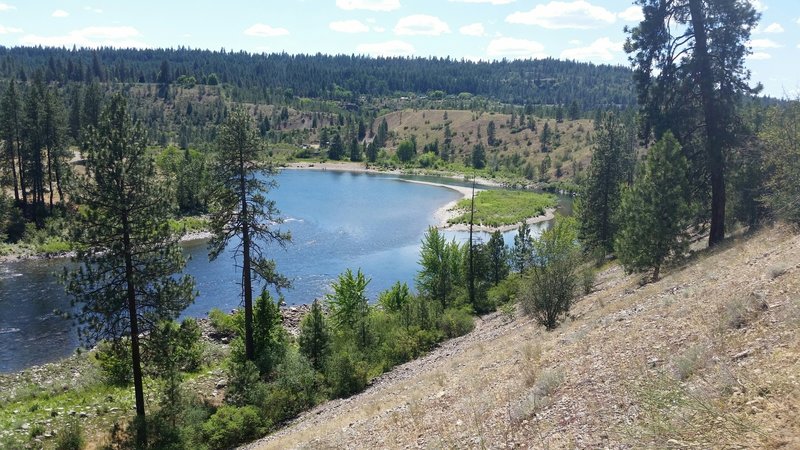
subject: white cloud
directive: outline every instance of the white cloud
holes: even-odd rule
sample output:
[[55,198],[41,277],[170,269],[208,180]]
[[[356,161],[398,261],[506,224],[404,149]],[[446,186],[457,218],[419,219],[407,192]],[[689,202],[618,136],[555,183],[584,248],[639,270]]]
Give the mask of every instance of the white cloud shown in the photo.
[[273,37],[284,36],[289,34],[288,30],[284,28],[276,28],[269,25],[259,23],[253,25],[242,32],[246,35],[256,37]]
[[359,44],[356,49],[359,54],[375,56],[409,56],[413,54],[415,50],[413,46],[406,42],[398,40],[393,40],[388,42],[376,43],[369,43]]
[[506,17],[506,22],[520,24],[540,26],[549,29],[563,29],[567,28],[582,29],[589,29],[612,24],[616,21],[616,15],[602,7],[593,5],[583,0],[579,0],[571,2],[550,1],[550,3],[537,5],[529,12],[516,12]]
[[450,2],[469,3],[487,3],[493,5],[503,5],[512,3],[517,0],[449,0]]
[[102,9],[89,6],[85,6],[84,9],[85,10],[89,12],[92,12],[98,14],[104,13]]
[[363,23],[358,20],[345,20],[343,21],[334,21],[329,24],[329,28],[334,31],[342,33],[364,33],[370,30],[369,26]]
[[783,27],[778,23],[777,22],[769,25],[762,31],[765,33],[782,33],[785,31]]
[[474,23],[472,24],[466,25],[459,28],[459,32],[463,35],[481,37],[486,35],[484,27],[482,23]]
[[607,36],[594,41],[586,47],[580,47],[563,50],[560,56],[561,59],[568,59],[592,62],[597,62],[601,61],[606,62],[611,61],[615,59],[615,53],[622,52],[623,42],[612,42]]
[[376,26],[374,28],[373,26],[373,31],[378,33],[382,33],[385,32],[385,28],[384,27]]
[[755,10],[759,12],[763,12],[767,10],[769,8],[762,1],[758,0],[751,0],[751,3]]
[[405,35],[409,36],[418,35],[436,36],[446,33],[450,33],[450,29],[447,24],[437,17],[428,15],[416,14],[399,19],[394,29],[394,33],[398,35]]
[[69,16],[69,13],[63,10],[59,9],[52,12],[51,17],[60,18],[64,18]]
[[0,12],[4,11],[15,10],[16,8],[15,6],[4,3],[0,3]]
[[772,58],[772,57],[769,53],[763,52],[755,52],[749,55],[748,54],[748,59],[755,60],[767,60]]
[[392,11],[400,8],[400,0],[336,0],[336,4],[340,9],[349,10],[359,10],[382,11]]
[[618,17],[626,22],[641,22],[644,18],[643,12],[641,7],[635,6],[631,6],[622,12],[617,14]]
[[20,28],[12,27],[7,27],[0,25],[0,35],[9,34],[20,33],[24,31]]
[[70,47],[74,45],[80,47],[105,47],[130,48],[144,48],[149,46],[137,39],[141,34],[136,28],[129,26],[114,26],[108,27],[96,26],[70,31],[67,35],[57,36],[41,36],[29,34],[20,38],[19,42],[24,45],[38,45],[54,47]]
[[750,47],[754,49],[780,48],[783,46],[769,39],[754,39],[749,42]]
[[487,55],[493,58],[501,58],[506,57],[514,59],[537,58],[545,58],[548,56],[544,51],[544,47],[541,43],[534,41],[505,37],[494,39],[489,43],[487,50]]

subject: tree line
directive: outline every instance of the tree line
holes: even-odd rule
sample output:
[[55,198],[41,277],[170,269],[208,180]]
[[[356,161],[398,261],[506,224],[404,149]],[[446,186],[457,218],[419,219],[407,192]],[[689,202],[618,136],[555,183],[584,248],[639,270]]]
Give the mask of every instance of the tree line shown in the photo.
[[199,83],[212,86],[223,84],[231,86],[238,101],[265,101],[265,91],[277,91],[283,95],[353,101],[360,96],[388,96],[396,93],[428,95],[469,93],[515,104],[569,104],[575,100],[591,110],[600,107],[633,105],[635,100],[630,80],[630,70],[624,67],[558,60],[550,58],[536,60],[479,62],[441,58],[374,57],[350,55],[326,55],[252,54],[245,52],[197,50],[183,48],[169,49],[151,49],[0,47],[0,78],[25,80],[37,71],[43,71],[45,82],[97,82],[174,84],[189,86]]

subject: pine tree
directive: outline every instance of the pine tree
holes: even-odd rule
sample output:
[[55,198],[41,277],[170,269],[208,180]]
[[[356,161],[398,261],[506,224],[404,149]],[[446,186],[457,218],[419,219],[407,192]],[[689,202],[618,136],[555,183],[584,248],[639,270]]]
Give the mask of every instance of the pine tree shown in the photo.
[[490,269],[490,277],[492,282],[495,286],[508,276],[509,270],[509,259],[508,250],[505,245],[502,233],[499,231],[494,231],[486,245],[489,259]]
[[22,147],[22,119],[20,109],[20,102],[16,87],[16,81],[12,79],[3,96],[0,106],[0,137],[4,144],[4,155],[9,172],[11,172],[15,201],[25,207],[27,203],[26,187],[23,167],[25,166]]
[[530,234],[530,228],[526,221],[520,223],[517,234],[514,238],[514,244],[511,250],[511,260],[514,270],[521,273],[525,271],[530,265],[533,257],[532,252],[532,238]]
[[689,203],[688,163],[682,152],[681,146],[671,132],[667,132],[662,139],[652,146],[649,152],[644,171],[634,182],[632,186],[623,190],[618,219],[619,229],[615,243],[615,253],[628,271],[642,271],[652,269],[654,282],[659,279],[660,269],[665,260],[671,256],[679,256],[684,252],[686,245],[685,233],[689,222]]
[[704,202],[710,186],[710,222],[709,247],[719,243],[725,238],[726,194],[725,171],[726,154],[737,142],[736,131],[739,120],[737,109],[741,99],[758,91],[748,86],[750,74],[745,65],[745,58],[750,51],[749,38],[760,17],[750,2],[725,0],[636,0],[644,12],[644,20],[631,31],[624,47],[635,67],[634,76],[645,126],[644,135],[654,134],[657,140],[670,129],[688,154],[692,156],[693,181],[698,185],[695,191]]
[[75,259],[80,265],[78,269],[65,273],[66,290],[73,298],[81,338],[89,345],[105,338],[119,343],[126,335],[131,349],[137,418],[139,422],[137,441],[141,447],[146,440],[144,422],[145,408],[139,342],[139,334],[147,334],[159,321],[175,319],[194,299],[193,280],[188,276],[174,277],[186,265],[181,249],[167,222],[170,194],[157,176],[154,162],[147,156],[142,126],[132,124],[123,96],[115,95],[103,114],[99,128],[92,127],[87,130],[86,151],[86,175],[79,178],[75,195],[76,201],[83,206],[74,221],[73,240],[79,249]]
[[477,143],[473,148],[471,155],[471,164],[474,169],[483,169],[486,165],[486,152],[484,147],[481,143]]
[[487,138],[487,144],[490,146],[495,146],[496,144],[496,126],[494,122],[495,121],[490,121],[487,126],[486,130]]
[[328,157],[333,160],[340,160],[344,153],[344,147],[341,136],[337,133],[333,135],[331,141],[330,146],[328,150]]
[[300,325],[300,333],[298,337],[298,343],[300,351],[309,361],[314,369],[321,372],[324,370],[325,362],[330,351],[330,333],[328,324],[319,301],[315,300],[312,304],[310,311],[303,318]]
[[256,358],[253,336],[253,279],[258,278],[278,288],[289,286],[288,280],[276,273],[274,262],[266,258],[264,245],[274,243],[284,247],[290,239],[289,235],[273,228],[273,223],[280,223],[279,212],[274,201],[267,199],[266,194],[276,185],[269,168],[262,168],[262,144],[252,119],[242,109],[235,109],[223,125],[217,138],[218,156],[215,166],[215,179],[218,184],[215,188],[211,226],[213,236],[209,244],[209,255],[212,260],[217,258],[235,237],[241,241],[235,246],[235,257],[242,257],[242,290],[245,318],[245,357],[254,362]]
[[598,249],[606,253],[612,252],[616,230],[614,216],[619,205],[621,184],[625,182],[625,175],[623,162],[624,134],[621,123],[614,113],[604,115],[595,134],[595,146],[588,172],[583,188],[579,213],[580,222],[579,235],[586,249],[591,250]]
[[456,296],[456,286],[461,285],[462,276],[461,269],[461,248],[455,241],[447,242],[444,235],[435,227],[430,227],[423,238],[420,253],[420,270],[416,277],[416,284],[419,294],[427,299],[438,302],[442,310],[451,305]]

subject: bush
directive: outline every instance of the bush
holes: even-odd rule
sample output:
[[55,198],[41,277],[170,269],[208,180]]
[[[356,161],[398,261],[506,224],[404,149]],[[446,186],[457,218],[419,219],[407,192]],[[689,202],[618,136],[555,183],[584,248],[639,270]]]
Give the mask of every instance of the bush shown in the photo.
[[234,336],[242,334],[244,320],[242,311],[236,311],[230,314],[227,314],[217,308],[213,308],[207,315],[212,326],[218,333],[229,336]]
[[474,326],[474,321],[470,310],[464,306],[460,308],[450,308],[446,309],[439,320],[438,326],[446,338],[452,338],[464,335],[473,330]]
[[511,274],[509,277],[502,280],[497,285],[490,288],[487,295],[488,295],[489,301],[497,305],[503,305],[509,303],[513,303],[516,301],[519,290],[519,276],[516,274]]
[[354,355],[354,351],[348,347],[334,352],[327,366],[326,378],[333,397],[347,397],[361,391],[365,388],[367,383],[368,369],[367,364],[362,360]]
[[78,420],[73,418],[68,421],[56,434],[55,443],[56,450],[80,450],[86,446],[86,439],[83,435],[83,429],[81,428],[81,424]]
[[95,356],[99,363],[103,375],[107,383],[117,386],[128,386],[132,381],[133,375],[131,350],[128,339],[123,339],[118,341],[102,341],[98,346]]
[[256,408],[252,406],[237,407],[228,405],[224,405],[215,412],[203,426],[203,434],[210,449],[226,449],[234,447],[238,444],[263,436],[266,432],[268,427]]
[[278,378],[268,386],[267,394],[263,404],[264,411],[269,421],[273,423],[278,423],[295,416],[302,411],[311,407],[316,403],[316,394],[319,390],[317,375],[308,360],[302,355],[295,351],[289,351],[283,362],[277,369]]
[[576,227],[574,219],[558,218],[551,229],[546,231],[533,243],[534,255],[527,279],[522,289],[521,302],[524,312],[532,316],[549,330],[555,328],[560,318],[568,312],[571,306],[577,285],[577,271],[579,263],[579,250],[576,243]]
[[387,332],[385,340],[381,348],[381,357],[383,361],[383,369],[387,370],[396,365],[409,361],[418,357],[432,348],[435,344],[441,340],[441,336],[437,331],[420,329],[417,325],[409,328],[400,327],[396,327]]

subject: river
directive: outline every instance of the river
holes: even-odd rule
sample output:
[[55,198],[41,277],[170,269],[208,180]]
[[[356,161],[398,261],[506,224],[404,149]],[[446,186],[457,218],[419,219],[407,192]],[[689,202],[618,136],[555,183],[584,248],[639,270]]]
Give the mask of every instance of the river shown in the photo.
[[[284,220],[280,228],[292,233],[292,242],[285,250],[268,246],[268,256],[276,260],[278,270],[293,281],[294,288],[284,291],[286,304],[303,304],[324,296],[333,280],[346,269],[361,269],[371,280],[367,288],[370,300],[397,281],[407,282],[411,288],[418,265],[420,241],[428,226],[433,224],[434,211],[461,196],[456,191],[446,188],[402,181],[414,177],[330,171],[285,170],[276,177],[279,186],[267,195],[275,200]],[[9,372],[52,361],[71,354],[80,344],[72,322],[61,317],[56,311],[71,311],[70,302],[55,275],[71,264],[67,259],[30,260],[0,264],[0,372]],[[195,278],[198,297],[184,312],[184,317],[203,317],[214,307],[227,311],[240,305],[239,273],[231,253],[223,254],[213,262],[208,262],[206,241],[184,243],[185,254],[190,257],[186,271]],[[466,242],[466,232],[445,232],[448,237]],[[464,184],[449,180],[416,177],[417,180]],[[505,233],[507,243],[513,242],[514,232]],[[538,234],[543,225],[533,226],[534,234]]]

